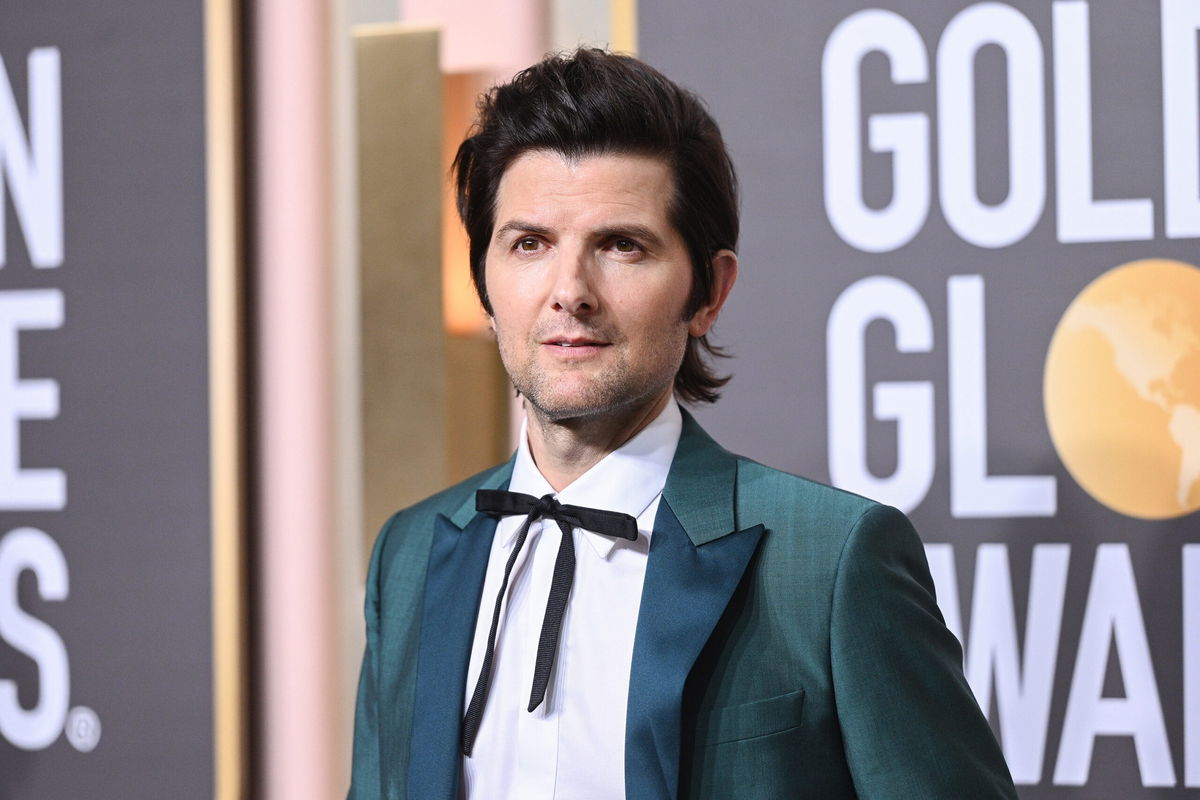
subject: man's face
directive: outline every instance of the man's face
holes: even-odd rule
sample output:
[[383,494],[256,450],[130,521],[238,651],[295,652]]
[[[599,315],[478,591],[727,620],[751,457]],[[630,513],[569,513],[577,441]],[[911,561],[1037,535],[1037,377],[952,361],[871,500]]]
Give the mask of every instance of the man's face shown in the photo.
[[633,155],[600,155],[571,160],[554,151],[531,151],[516,159],[505,172],[498,187],[494,230],[486,257],[485,280],[501,357],[514,385],[546,419],[559,420],[606,414],[638,413],[669,396],[688,336],[706,333],[715,314],[702,311],[685,321],[684,312],[692,282],[692,269],[682,237],[668,221],[667,206],[673,183],[668,166],[656,158]]

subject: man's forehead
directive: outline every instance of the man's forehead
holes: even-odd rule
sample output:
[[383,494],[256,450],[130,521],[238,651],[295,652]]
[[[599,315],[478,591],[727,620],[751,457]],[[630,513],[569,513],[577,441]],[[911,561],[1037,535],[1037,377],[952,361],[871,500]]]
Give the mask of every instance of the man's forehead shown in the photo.
[[598,212],[625,213],[641,217],[656,216],[664,222],[673,182],[671,171],[664,159],[636,153],[607,153],[572,155],[550,150],[532,150],[523,153],[511,162],[503,173],[497,189],[495,226],[501,226],[510,220],[500,218],[515,215],[523,217],[550,215],[565,205],[592,204]]

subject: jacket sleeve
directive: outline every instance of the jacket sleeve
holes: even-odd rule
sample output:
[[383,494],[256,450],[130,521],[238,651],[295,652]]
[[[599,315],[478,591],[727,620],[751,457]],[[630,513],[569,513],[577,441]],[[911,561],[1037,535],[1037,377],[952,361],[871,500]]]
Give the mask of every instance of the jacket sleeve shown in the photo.
[[389,526],[385,526],[377,540],[370,564],[365,589],[364,611],[366,634],[366,642],[359,679],[354,722],[353,751],[351,770],[351,783],[348,793],[348,800],[378,800],[382,799],[379,724],[379,682],[380,578],[380,564],[382,545]]
[[964,677],[961,646],[946,627],[936,604],[932,581],[920,540],[905,515],[887,506],[872,506],[852,527],[839,559],[832,606],[830,640],[835,701],[848,762],[858,796],[863,800],[904,797],[951,800],[1017,799],[1016,791],[997,742]]

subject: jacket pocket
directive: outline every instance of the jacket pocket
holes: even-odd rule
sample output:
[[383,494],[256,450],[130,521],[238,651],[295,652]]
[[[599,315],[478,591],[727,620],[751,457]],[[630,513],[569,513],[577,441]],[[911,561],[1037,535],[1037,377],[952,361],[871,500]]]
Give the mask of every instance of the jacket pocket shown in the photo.
[[708,746],[760,737],[788,730],[800,726],[804,701],[804,690],[796,690],[788,693],[748,703],[715,708],[697,718],[696,726],[699,742],[702,746]]

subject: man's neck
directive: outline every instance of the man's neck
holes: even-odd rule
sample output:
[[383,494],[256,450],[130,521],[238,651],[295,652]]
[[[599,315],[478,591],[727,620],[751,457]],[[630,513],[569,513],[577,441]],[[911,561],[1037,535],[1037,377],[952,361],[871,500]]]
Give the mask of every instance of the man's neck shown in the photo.
[[629,441],[654,420],[672,399],[672,392],[668,391],[654,402],[619,415],[598,415],[590,417],[559,420],[550,420],[526,402],[528,440],[531,455],[538,469],[556,492],[561,491],[611,453]]

